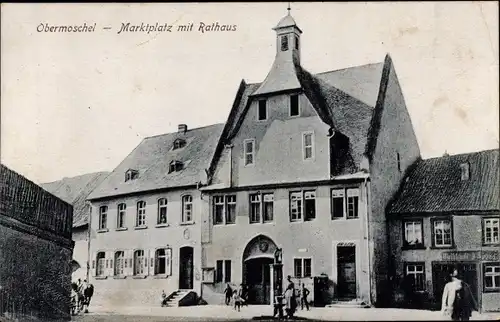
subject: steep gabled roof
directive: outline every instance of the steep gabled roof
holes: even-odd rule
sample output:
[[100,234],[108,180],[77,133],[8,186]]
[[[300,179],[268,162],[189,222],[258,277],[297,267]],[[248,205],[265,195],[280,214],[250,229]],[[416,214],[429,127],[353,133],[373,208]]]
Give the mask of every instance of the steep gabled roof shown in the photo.
[[[388,214],[413,214],[472,211],[500,211],[500,201],[499,150],[495,149],[477,152],[432,158],[419,161],[407,176],[395,198],[387,210]],[[469,180],[462,180],[460,164],[469,163]]]
[[109,172],[98,172],[96,173],[91,173],[69,178],[64,178],[55,182],[43,183],[40,186],[45,190],[65,201],[73,206],[73,227],[80,227],[88,223],[89,208],[86,204],[86,200],[89,194],[105,179]]
[[[222,123],[189,130],[184,133],[176,132],[145,138],[91,194],[88,198],[90,200],[169,188],[178,188],[205,182],[207,177],[204,169],[208,168],[223,127]],[[184,166],[181,171],[169,173],[170,162],[175,160],[183,162]],[[138,170],[138,178],[125,182],[125,172],[129,169]],[[172,150],[173,142],[178,138],[186,139],[186,144],[183,148]]]

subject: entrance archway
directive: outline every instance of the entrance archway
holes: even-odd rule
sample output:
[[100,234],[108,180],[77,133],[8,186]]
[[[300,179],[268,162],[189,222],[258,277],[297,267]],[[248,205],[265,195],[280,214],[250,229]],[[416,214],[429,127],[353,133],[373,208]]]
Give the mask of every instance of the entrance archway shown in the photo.
[[243,282],[248,288],[248,304],[271,304],[271,265],[274,261],[274,253],[277,248],[276,244],[268,237],[263,235],[259,235],[250,241],[245,248],[243,255]]

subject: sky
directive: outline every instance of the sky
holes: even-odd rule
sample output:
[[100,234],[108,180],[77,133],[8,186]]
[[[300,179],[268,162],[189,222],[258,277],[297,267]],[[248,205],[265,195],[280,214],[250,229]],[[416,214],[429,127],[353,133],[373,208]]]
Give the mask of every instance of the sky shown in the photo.
[[[190,128],[225,122],[231,108],[240,81],[262,82],[268,72],[275,57],[275,33],[272,29],[287,12],[287,2],[261,3],[239,3],[111,4],[1,4],[1,162],[38,184],[97,171],[112,171],[145,137],[176,131],[178,124],[185,123]],[[405,98],[423,158],[495,148],[499,146],[499,65],[498,2],[418,2],[320,3],[291,2],[291,13],[302,30],[301,65],[313,73],[384,61],[387,52],[391,55]],[[77,33],[47,33],[36,31],[39,26],[81,25],[96,25],[95,32]],[[118,32],[123,24],[172,24],[172,32]],[[236,31],[199,32],[200,21],[206,24],[236,25]],[[177,32],[177,26],[193,23],[193,32]]]

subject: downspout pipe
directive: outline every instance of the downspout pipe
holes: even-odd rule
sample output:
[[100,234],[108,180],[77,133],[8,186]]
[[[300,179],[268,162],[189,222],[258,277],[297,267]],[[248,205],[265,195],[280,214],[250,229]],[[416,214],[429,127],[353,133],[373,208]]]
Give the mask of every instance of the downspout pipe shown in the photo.
[[364,178],[364,185],[366,193],[367,201],[366,203],[367,207],[365,222],[365,226],[367,239],[366,246],[367,246],[368,258],[368,270],[369,288],[368,305],[371,306],[373,301],[372,296],[372,266],[371,255],[369,221],[369,217],[371,210],[371,206],[370,189],[368,189],[368,178]]
[[231,187],[233,186],[232,179],[232,167],[233,169],[232,160],[232,151],[233,145],[231,144],[226,144],[225,147],[227,149],[229,149],[229,179],[229,187]]

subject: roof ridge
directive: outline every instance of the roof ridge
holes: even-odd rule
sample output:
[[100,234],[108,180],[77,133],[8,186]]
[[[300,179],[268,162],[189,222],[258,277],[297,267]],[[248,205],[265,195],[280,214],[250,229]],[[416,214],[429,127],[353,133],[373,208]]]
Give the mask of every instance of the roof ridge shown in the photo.
[[[198,127],[190,129],[188,129],[188,131],[192,131],[199,130],[220,125],[224,125],[226,123],[213,123],[215,124],[211,124]],[[149,139],[172,134],[179,133],[174,131],[175,132],[169,132],[155,135],[149,136],[144,137],[143,140]]]
[[455,154],[444,155],[440,156],[436,156],[423,159],[423,161],[435,159],[439,159],[449,157],[454,157],[470,155],[478,154],[482,153],[486,153],[496,151],[500,151],[500,149],[498,148],[492,148],[494,149],[489,149],[477,151],[467,152],[463,152]]
[[314,75],[320,75],[328,73],[336,72],[353,68],[366,67],[364,66],[377,65],[384,64],[384,62],[378,62],[374,63],[371,63],[359,65],[349,66],[351,67],[346,67],[338,69],[331,70],[317,73],[312,74]]

